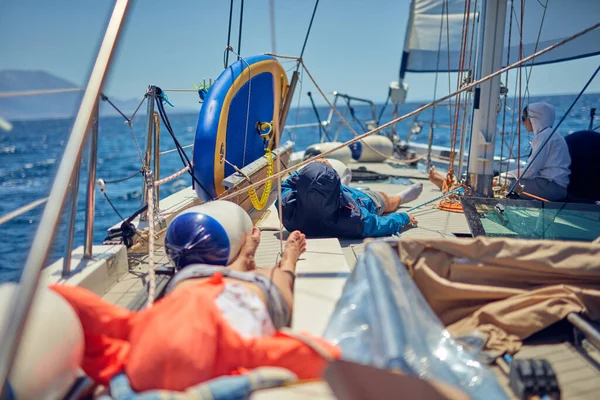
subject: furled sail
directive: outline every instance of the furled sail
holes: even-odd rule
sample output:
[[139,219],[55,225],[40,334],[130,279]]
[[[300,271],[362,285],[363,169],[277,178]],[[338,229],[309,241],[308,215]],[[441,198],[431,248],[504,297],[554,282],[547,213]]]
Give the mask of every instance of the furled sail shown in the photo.
[[[465,0],[412,0],[400,74],[402,79],[405,72],[457,71],[459,67],[461,45],[463,41],[463,25],[465,10]],[[600,0],[539,0],[526,2],[523,17],[523,57],[527,57],[535,52],[570,36],[598,22],[600,14]],[[535,59],[535,64],[553,63],[600,54],[600,28]],[[507,27],[505,31],[503,63],[505,66],[510,42],[510,57],[509,64],[519,60],[521,14],[520,1],[514,0],[514,9],[511,13],[511,1],[507,0]],[[471,49],[470,40],[474,17],[479,23],[480,1],[477,10],[471,9],[468,14],[469,28],[466,39],[467,49]],[[512,13],[512,32],[509,39],[509,26]],[[472,8],[476,1],[471,1]],[[478,35],[476,30],[474,38]]]

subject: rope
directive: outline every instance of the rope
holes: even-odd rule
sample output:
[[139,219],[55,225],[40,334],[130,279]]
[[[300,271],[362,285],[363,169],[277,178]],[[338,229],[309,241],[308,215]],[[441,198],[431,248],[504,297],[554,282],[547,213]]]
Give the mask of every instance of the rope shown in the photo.
[[27,212],[34,208],[47,202],[48,197],[36,200],[26,205],[12,211],[6,214],[0,218],[0,225],[1,225]]
[[509,191],[509,193],[513,191],[518,184],[529,169],[541,151],[549,141],[558,128],[566,118],[569,114],[572,109],[582,95],[593,80],[600,70],[600,64],[595,71],[569,107],[557,125],[553,129],[551,133],[540,147],[540,149],[535,153],[522,174],[520,174],[517,180],[512,186]]
[[407,213],[409,213],[428,204],[447,197],[454,194],[462,194],[465,192],[465,188],[461,186],[442,195],[435,198],[422,203],[405,211]]
[[41,95],[62,93],[75,92],[79,92],[85,90],[82,88],[67,88],[63,89],[59,89],[39,90],[26,91],[4,92],[0,92],[0,98],[6,98],[24,96],[28,96]]
[[[543,49],[525,58],[471,83],[452,93],[437,100],[424,105],[408,113],[372,130],[345,142],[331,149],[299,163],[280,172],[281,175],[291,172],[315,160],[323,158],[330,154],[367,137],[415,115],[458,94],[471,89],[505,72],[510,69],[513,69],[529,61],[533,58],[537,57],[565,44],[587,33],[600,27],[600,22],[573,35]],[[219,198],[225,200],[232,198],[242,192],[248,190],[252,187],[256,187],[266,182],[269,178],[265,178],[251,185]],[[282,56],[266,53],[281,58],[292,58],[301,61],[298,57]],[[303,62],[302,64],[308,75],[310,75]]]
[[160,180],[155,181],[154,184],[155,186],[159,186],[163,184],[167,183],[181,176],[190,170],[190,164],[179,171],[167,177]]

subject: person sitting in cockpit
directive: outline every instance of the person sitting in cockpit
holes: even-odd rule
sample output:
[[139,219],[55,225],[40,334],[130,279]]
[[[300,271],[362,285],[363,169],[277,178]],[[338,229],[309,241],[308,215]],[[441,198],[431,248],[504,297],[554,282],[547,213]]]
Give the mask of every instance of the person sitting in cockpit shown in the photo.
[[[530,198],[527,193],[551,201],[563,201],[567,196],[567,189],[569,181],[571,159],[566,141],[558,132],[553,132],[553,126],[555,118],[555,108],[549,104],[542,102],[527,105],[523,110],[522,121],[527,131],[535,134],[532,144],[532,151],[527,162],[529,167],[525,173],[525,168],[520,169],[521,174],[520,187],[517,191],[525,191],[520,195],[524,198]],[[507,175],[494,178],[494,184],[499,185],[505,178],[509,187],[519,178],[517,170],[512,170]]]

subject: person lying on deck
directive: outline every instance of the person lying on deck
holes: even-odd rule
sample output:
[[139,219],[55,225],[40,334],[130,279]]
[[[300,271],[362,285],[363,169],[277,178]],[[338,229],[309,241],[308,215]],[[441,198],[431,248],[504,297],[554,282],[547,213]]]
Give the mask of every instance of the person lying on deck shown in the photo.
[[[521,176],[520,185],[525,192],[520,195],[525,198],[530,198],[526,193],[552,201],[563,201],[567,196],[567,189],[569,181],[571,159],[566,141],[559,133],[552,131],[555,118],[555,108],[549,104],[541,102],[530,104],[523,109],[522,121],[527,131],[534,133],[534,138],[531,144],[531,154],[527,161],[530,166],[525,174],[525,168],[520,169]],[[519,170],[508,171],[507,176],[494,178],[494,185],[502,184],[505,178],[509,187],[513,185],[519,177]],[[542,145],[548,141],[542,149]]]
[[415,200],[422,191],[422,183],[414,184],[397,194],[390,196],[382,192],[355,189],[341,184],[339,175],[326,160],[316,160],[295,173],[282,183],[281,202],[282,213],[280,217],[284,226],[288,231],[299,230],[310,236],[327,236],[345,238],[359,238],[388,236],[398,233],[400,229],[410,223],[416,226],[417,220],[409,214],[397,211],[400,205]]
[[[82,368],[95,382],[106,385],[114,377],[120,378],[123,371],[135,391],[161,390],[182,391],[214,378],[243,372],[264,366],[282,367],[292,371],[300,380],[321,377],[326,365],[324,358],[301,340],[278,331],[289,323],[293,300],[293,285],[297,260],[306,248],[306,237],[298,231],[292,232],[288,237],[280,263],[273,268],[257,269],[254,258],[260,239],[260,229],[254,228],[248,235],[237,260],[228,267],[193,264],[184,267],[171,280],[166,290],[167,294],[150,307],[138,312],[133,312],[111,304],[83,288],[63,285],[54,285],[50,287],[65,298],[75,310],[82,324],[85,337],[85,347]],[[312,341],[333,358],[340,358],[340,349],[319,338],[310,337]]]

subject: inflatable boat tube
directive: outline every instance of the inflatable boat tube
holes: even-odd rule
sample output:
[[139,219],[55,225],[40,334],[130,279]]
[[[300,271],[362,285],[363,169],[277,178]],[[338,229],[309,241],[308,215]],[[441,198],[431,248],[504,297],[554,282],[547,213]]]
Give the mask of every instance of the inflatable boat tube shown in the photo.
[[[264,155],[264,144],[257,128],[257,123],[273,123],[278,121],[279,112],[288,84],[286,74],[280,63],[273,56],[259,55],[237,61],[225,69],[210,88],[200,111],[193,149],[193,172],[205,190],[198,185],[194,187],[201,201],[213,199],[225,191],[222,180],[232,174],[236,171],[225,160],[241,169]],[[269,145],[272,149],[272,138]]]

